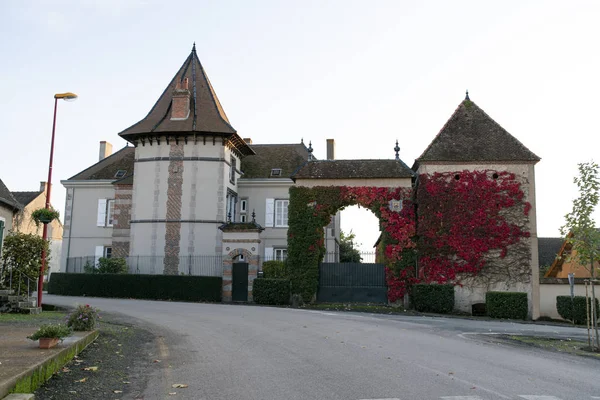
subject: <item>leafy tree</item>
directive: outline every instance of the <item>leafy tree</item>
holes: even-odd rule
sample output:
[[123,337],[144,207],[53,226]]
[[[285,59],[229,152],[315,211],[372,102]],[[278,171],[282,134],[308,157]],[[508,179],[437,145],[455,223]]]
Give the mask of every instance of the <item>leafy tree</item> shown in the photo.
[[[47,263],[50,259],[50,250],[48,242],[36,235],[21,233],[12,233],[5,238],[2,256],[2,264],[0,276],[4,286],[9,287],[10,285],[12,289],[18,291],[20,286],[21,291],[27,290],[27,277],[31,280],[29,284],[29,288],[30,292],[36,290],[35,280],[38,278],[42,262],[42,249],[46,250]],[[12,276],[12,287],[11,284],[11,274]]]
[[355,242],[355,235],[351,229],[350,233],[346,234],[342,231],[340,233],[340,243],[339,247],[340,255],[340,262],[348,262],[359,263],[363,260],[359,250],[357,248],[360,244]]
[[[574,182],[577,186],[579,191],[579,197],[573,201],[573,210],[565,216],[566,223],[560,228],[561,234],[566,236],[566,240],[571,243],[576,252],[576,257],[580,263],[588,269],[592,279],[596,278],[595,274],[594,261],[600,260],[600,232],[596,227],[592,214],[600,199],[600,179],[598,175],[599,167],[594,161],[578,164],[579,176],[574,178]],[[591,300],[591,324],[595,330],[595,346],[596,350],[600,349],[600,340],[596,315],[594,311],[596,300],[594,285],[592,283]]]

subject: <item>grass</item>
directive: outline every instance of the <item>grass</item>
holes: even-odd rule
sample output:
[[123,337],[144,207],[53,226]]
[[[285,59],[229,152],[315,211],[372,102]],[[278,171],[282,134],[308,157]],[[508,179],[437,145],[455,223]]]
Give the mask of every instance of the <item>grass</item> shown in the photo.
[[9,323],[30,322],[36,322],[45,323],[50,322],[63,321],[67,314],[66,312],[58,311],[44,311],[39,314],[26,314],[10,313],[0,314],[0,323],[5,322]]
[[308,309],[332,311],[344,311],[365,312],[387,314],[402,314],[406,312],[403,307],[395,307],[379,304],[370,304],[368,303],[364,304],[342,303],[319,303],[317,304],[305,304],[302,308]]
[[592,352],[585,349],[588,347],[587,341],[564,339],[558,339],[539,337],[511,335],[507,337],[508,340],[519,343],[536,347],[547,350],[565,353],[582,356],[588,356],[600,360],[600,352]]

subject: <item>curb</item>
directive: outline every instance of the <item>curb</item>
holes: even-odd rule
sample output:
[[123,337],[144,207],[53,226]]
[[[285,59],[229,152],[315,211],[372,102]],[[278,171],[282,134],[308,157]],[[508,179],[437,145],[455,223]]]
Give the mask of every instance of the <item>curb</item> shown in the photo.
[[27,370],[0,383],[0,400],[11,393],[32,393],[51,377],[56,372],[83,350],[99,336],[99,331],[95,330],[90,332],[85,332],[84,336],[66,338],[65,342],[69,341],[68,345],[59,352],[46,357],[38,363],[31,366]]

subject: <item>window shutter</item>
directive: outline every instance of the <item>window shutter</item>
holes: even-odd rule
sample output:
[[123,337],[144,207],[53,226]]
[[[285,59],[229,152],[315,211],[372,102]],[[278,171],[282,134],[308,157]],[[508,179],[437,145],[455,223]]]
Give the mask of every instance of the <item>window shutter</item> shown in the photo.
[[274,260],[274,256],[273,247],[265,247],[265,254],[264,261],[270,261]]
[[265,227],[273,227],[274,219],[274,199],[272,198],[268,198],[266,199],[265,220]]
[[102,227],[106,226],[106,219],[107,203],[107,199],[100,199],[98,200],[97,221],[97,226],[101,226]]
[[104,246],[96,246],[95,249],[95,266],[98,267],[99,259],[100,258],[104,256]]

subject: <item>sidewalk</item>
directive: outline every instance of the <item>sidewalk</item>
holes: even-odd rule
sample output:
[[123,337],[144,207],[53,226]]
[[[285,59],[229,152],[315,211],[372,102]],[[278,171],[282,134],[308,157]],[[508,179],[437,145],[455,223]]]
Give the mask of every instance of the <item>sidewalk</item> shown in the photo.
[[2,325],[0,336],[0,400],[13,391],[17,393],[32,393],[44,382],[65,364],[78,354],[88,345],[95,340],[98,335],[98,331],[86,332],[76,332],[52,349],[38,349],[38,342],[30,340],[26,337],[34,332],[35,328],[13,325]]

